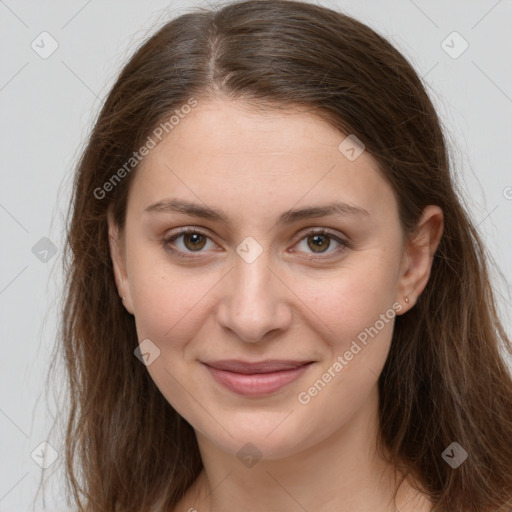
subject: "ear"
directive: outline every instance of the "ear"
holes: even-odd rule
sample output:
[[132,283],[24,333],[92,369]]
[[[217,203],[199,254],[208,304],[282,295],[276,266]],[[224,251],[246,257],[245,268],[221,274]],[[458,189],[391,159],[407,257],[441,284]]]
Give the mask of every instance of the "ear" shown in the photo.
[[110,253],[113,265],[115,282],[120,297],[123,298],[122,303],[129,313],[134,314],[129,284],[126,269],[124,250],[124,243],[120,236],[119,229],[113,218],[112,212],[109,210],[107,214],[108,230]]
[[[429,205],[424,209],[415,232],[406,243],[402,267],[400,274],[397,301],[403,305],[403,309],[399,312],[402,314],[412,308],[418,297],[422,292],[426,286],[430,276],[434,255],[438,247],[443,232],[444,222],[444,217],[442,209],[438,206],[434,205]],[[406,296],[410,301],[404,302]]]

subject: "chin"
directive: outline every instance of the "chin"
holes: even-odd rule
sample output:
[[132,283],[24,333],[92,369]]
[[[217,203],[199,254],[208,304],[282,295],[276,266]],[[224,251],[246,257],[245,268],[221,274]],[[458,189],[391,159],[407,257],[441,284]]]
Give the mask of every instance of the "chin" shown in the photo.
[[[233,419],[226,415],[223,416],[228,427],[229,434],[220,427],[214,431],[208,430],[201,430],[201,436],[206,438],[220,449],[237,457],[243,462],[244,457],[261,458],[267,460],[282,459],[296,454],[320,441],[317,437],[319,433],[318,429],[307,429],[305,423],[298,420],[294,413],[289,414],[292,409],[274,414],[256,413],[251,417],[250,413],[242,413],[238,419]],[[314,438],[310,430],[318,432]]]

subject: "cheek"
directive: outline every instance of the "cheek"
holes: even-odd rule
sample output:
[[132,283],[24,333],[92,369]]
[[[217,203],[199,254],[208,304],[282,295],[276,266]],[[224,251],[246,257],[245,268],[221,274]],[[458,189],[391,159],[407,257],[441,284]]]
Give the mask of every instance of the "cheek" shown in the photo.
[[[359,279],[357,291],[354,287],[355,283],[350,282],[342,283],[317,306],[318,315],[323,325],[322,330],[326,332],[324,340],[328,346],[322,366],[315,377],[320,378],[334,389],[340,386],[340,392],[351,395],[351,389],[362,391],[367,385],[372,387],[386,360],[392,337],[396,311],[393,297],[386,286],[378,287],[384,284],[372,281],[375,286],[365,286]],[[320,322],[317,321],[315,330],[318,334]]]
[[200,272],[196,269],[181,267],[171,263],[163,248],[145,247],[140,244],[133,244],[128,265],[130,287],[138,331],[139,339],[154,338],[162,343],[170,339],[180,340],[184,337],[178,333],[184,333],[184,326],[190,326],[199,321],[202,309],[207,301],[208,290],[212,288],[215,283],[215,277],[210,273]]
[[324,287],[324,293],[320,293],[317,284],[310,292],[316,316],[314,331],[318,333],[320,329],[325,333],[324,339],[329,346],[322,364],[300,390],[302,395],[297,396],[297,402],[308,411],[305,422],[311,423],[311,429],[316,422],[314,417],[325,413],[326,408],[332,411],[333,424],[342,423],[360,407],[376,384],[386,360],[391,343],[396,312],[395,296],[397,277],[396,256],[390,256],[387,260],[381,255],[369,252],[365,255],[359,254],[356,263],[346,266],[336,278],[329,280],[329,286]]
[[[396,300],[396,292],[398,280],[398,255],[385,252],[381,250],[355,254],[339,272],[323,283],[314,283],[314,289],[310,289],[311,302],[318,317],[325,325],[333,346],[338,350],[342,350],[367,329],[373,326],[378,321],[377,327],[389,338],[390,334],[388,331],[394,317],[393,305]],[[380,320],[381,315],[386,315],[384,326]],[[308,301],[307,296],[303,302]]]
[[382,310],[375,308],[375,314],[367,312],[358,316],[339,315],[337,319],[332,318],[331,329],[339,335],[332,339],[330,355],[322,363],[315,373],[310,376],[299,390],[295,399],[301,418],[300,430],[309,434],[311,442],[320,440],[333,434],[338,428],[351,420],[364,406],[371,394],[375,392],[379,376],[386,361],[390,346],[393,332],[395,310],[390,307]]
[[197,279],[169,265],[153,264],[141,261],[141,254],[137,259],[137,265],[131,275],[131,289],[134,306],[136,327],[139,343],[148,339],[158,347],[158,357],[146,368],[152,379],[169,404],[180,414],[187,418],[196,418],[194,424],[201,424],[201,409],[197,407],[197,401],[193,398],[202,396],[202,389],[190,371],[190,365],[194,362],[190,346],[204,322],[203,318],[207,299],[205,295],[212,286],[209,279]]

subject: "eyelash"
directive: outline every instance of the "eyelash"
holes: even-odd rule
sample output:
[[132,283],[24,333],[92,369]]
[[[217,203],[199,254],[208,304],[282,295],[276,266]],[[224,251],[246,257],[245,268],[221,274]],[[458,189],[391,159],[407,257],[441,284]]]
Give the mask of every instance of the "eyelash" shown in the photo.
[[[340,244],[340,247],[328,253],[324,253],[328,256],[315,256],[314,253],[308,253],[312,255],[312,259],[326,259],[334,255],[338,255],[345,250],[352,248],[352,244],[350,242],[339,237],[329,230],[325,228],[316,228],[307,232],[297,243],[312,236],[319,235],[327,236],[330,239],[334,240]],[[202,236],[211,240],[210,236],[196,228],[182,228],[177,232],[167,237],[162,240],[162,245],[165,249],[182,258],[191,259],[197,258],[202,251],[191,251],[184,253],[187,254],[193,254],[197,252],[198,256],[183,255],[184,251],[173,249],[171,247],[173,241],[186,234],[197,234]]]

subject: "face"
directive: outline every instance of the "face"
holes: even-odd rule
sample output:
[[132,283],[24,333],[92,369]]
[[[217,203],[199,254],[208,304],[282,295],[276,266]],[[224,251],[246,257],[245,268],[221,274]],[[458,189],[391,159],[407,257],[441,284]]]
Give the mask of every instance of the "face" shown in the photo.
[[128,200],[123,250],[113,249],[117,284],[125,306],[135,317],[138,338],[150,353],[147,370],[166,399],[193,427],[198,435],[233,454],[250,441],[269,459],[286,456],[320,443],[349,425],[375,396],[377,381],[390,347],[395,314],[402,314],[410,305],[402,300],[420,280],[405,252],[395,196],[372,158],[365,150],[356,159],[359,147],[351,151],[346,136],[312,114],[293,112],[258,113],[243,104],[219,100],[201,101],[144,159],[132,183]]

